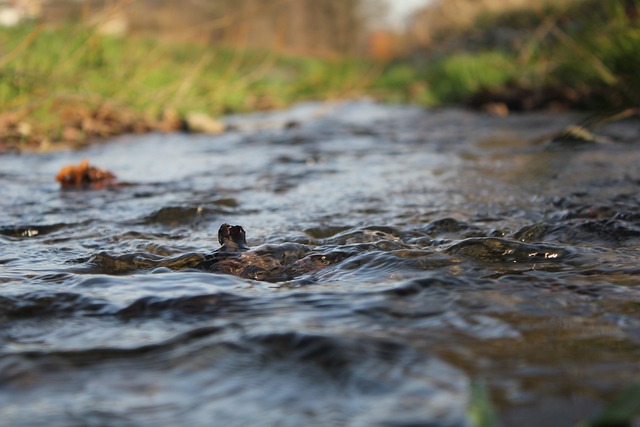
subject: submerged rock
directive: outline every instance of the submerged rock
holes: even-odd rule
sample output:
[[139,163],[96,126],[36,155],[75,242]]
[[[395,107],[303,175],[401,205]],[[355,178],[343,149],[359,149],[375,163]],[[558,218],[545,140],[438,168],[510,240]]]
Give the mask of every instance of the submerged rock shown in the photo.
[[255,248],[249,248],[246,242],[246,234],[243,228],[238,225],[223,224],[219,229],[218,238],[222,248],[207,256],[194,268],[211,272],[229,274],[245,278],[272,282],[276,281],[287,280],[327,265],[326,261],[317,257],[310,257],[311,248],[305,245],[292,243],[262,245]]

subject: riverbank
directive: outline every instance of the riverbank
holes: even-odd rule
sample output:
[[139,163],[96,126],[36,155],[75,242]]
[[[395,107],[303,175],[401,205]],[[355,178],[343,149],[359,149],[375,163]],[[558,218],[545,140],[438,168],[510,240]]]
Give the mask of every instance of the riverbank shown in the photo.
[[148,38],[131,36],[124,38],[106,36],[80,26],[50,28],[42,26],[26,26],[0,29],[0,75],[0,151],[45,150],[62,147],[79,147],[95,139],[123,133],[186,130],[223,131],[223,126],[214,120],[223,114],[279,109],[303,100],[326,100],[364,96],[380,72],[380,67],[370,61],[345,58],[317,58],[278,54],[272,52],[240,48],[213,46],[187,42],[156,41]]
[[[416,74],[425,76],[433,99],[444,104],[463,104],[473,108],[501,105],[503,111],[528,111],[540,109],[563,110],[569,109],[608,112],[640,106],[640,30],[640,0],[615,0],[604,2],[593,0],[576,0],[551,3],[533,2],[526,7],[489,9],[479,13],[465,25],[446,21],[446,15],[437,15],[442,29],[440,33],[434,33],[428,45],[414,49],[413,62],[417,69]],[[456,3],[459,9],[477,9],[478,4],[462,0]],[[451,5],[434,3],[434,13]]]
[[96,140],[124,133],[187,131],[223,132],[225,126],[216,119],[224,114],[280,109],[305,100],[334,100],[368,96],[386,102],[409,103],[432,107],[461,105],[498,115],[537,110],[586,110],[608,115],[640,106],[640,26],[636,1],[614,1],[603,4],[587,1],[548,8],[543,15],[529,9],[482,15],[473,25],[435,41],[433,45],[385,64],[362,58],[296,56],[254,49],[152,39],[139,36],[116,37],[103,35],[82,25],[49,27],[34,24],[0,30],[0,152],[33,151],[81,147]]

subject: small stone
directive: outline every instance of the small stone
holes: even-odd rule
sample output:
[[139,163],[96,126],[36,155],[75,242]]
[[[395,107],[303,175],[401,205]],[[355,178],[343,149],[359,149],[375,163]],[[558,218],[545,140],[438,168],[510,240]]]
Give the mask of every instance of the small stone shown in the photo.
[[27,136],[31,135],[32,131],[32,127],[30,123],[22,121],[20,122],[19,122],[17,127],[18,133],[22,136]]
[[186,115],[185,119],[186,127],[188,131],[196,133],[218,134],[225,131],[225,125],[220,121],[213,118],[205,113],[199,112],[191,112]]
[[69,142],[81,142],[84,138],[83,132],[77,128],[72,126],[67,126],[62,129],[61,135],[63,140]]
[[481,110],[495,116],[504,117],[508,116],[509,112],[509,108],[505,103],[501,102],[489,102],[491,103],[486,103],[482,105]]

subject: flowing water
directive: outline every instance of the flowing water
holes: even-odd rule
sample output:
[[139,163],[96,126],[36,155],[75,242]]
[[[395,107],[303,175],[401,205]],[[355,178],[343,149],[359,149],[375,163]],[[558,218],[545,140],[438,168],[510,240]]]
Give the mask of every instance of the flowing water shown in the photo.
[[[538,114],[501,118],[455,110],[427,111],[361,101],[334,105],[305,104],[284,112],[228,118],[235,130],[219,136],[177,134],[128,136],[76,152],[0,156],[0,418],[6,426],[161,426],[467,426],[471,384],[483,381],[504,426],[568,426],[591,417],[640,375],[640,127],[634,122],[605,126],[600,143],[548,144],[543,137],[577,120],[570,115]],[[121,184],[103,189],[61,190],[53,178],[60,167],[85,159],[116,174]],[[217,232],[222,223],[243,225],[251,251],[235,255],[237,275],[206,267],[218,247]]]

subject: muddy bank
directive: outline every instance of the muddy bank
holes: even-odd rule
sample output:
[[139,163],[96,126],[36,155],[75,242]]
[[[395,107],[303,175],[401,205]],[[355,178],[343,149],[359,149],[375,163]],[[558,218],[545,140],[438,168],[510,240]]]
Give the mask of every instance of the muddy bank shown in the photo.
[[157,117],[133,111],[124,107],[109,103],[104,103],[97,106],[90,106],[85,103],[53,102],[48,119],[57,123],[53,126],[43,126],[30,116],[30,111],[26,110],[19,112],[7,112],[0,114],[0,153],[46,151],[71,148],[78,149],[98,141],[103,141],[111,137],[124,134],[141,134],[151,132],[168,132],[183,131],[197,133],[217,134],[225,130],[224,124],[215,118],[200,112],[193,112],[182,114],[174,110],[166,109]]

